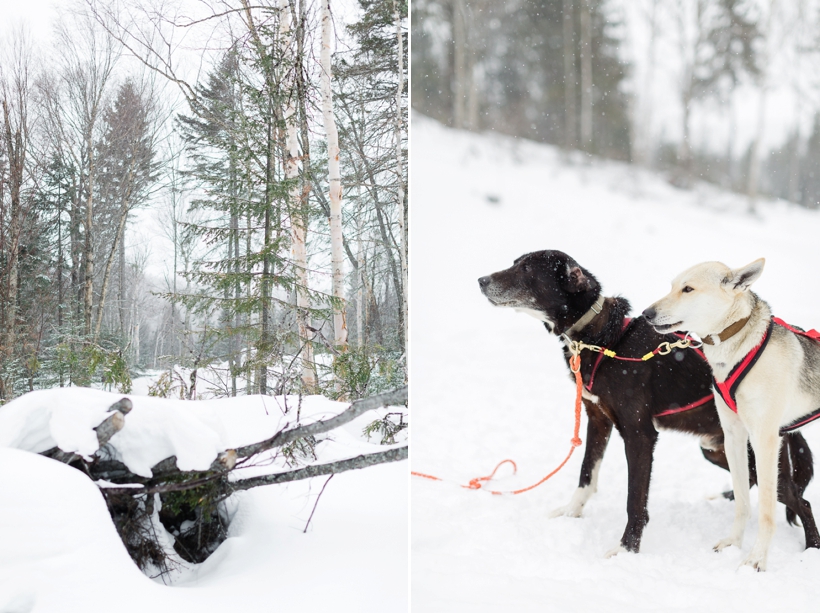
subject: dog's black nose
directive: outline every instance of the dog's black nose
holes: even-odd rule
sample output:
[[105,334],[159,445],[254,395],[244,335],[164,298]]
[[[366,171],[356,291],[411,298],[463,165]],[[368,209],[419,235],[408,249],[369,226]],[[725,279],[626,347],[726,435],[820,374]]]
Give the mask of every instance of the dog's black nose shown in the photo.
[[656,310],[652,307],[648,307],[650,308],[645,309],[642,314],[647,320],[651,322],[655,317],[657,315]]
[[479,284],[482,289],[487,287],[489,285],[490,281],[490,277],[489,276],[485,276],[478,279]]

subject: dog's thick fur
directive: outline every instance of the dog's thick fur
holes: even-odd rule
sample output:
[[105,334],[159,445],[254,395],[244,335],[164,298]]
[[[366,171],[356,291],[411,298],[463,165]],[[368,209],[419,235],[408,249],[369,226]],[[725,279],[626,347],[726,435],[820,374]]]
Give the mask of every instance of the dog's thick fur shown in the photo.
[[[756,467],[759,489],[759,529],[757,538],[744,564],[765,571],[768,550],[775,528],[774,514],[777,491],[779,429],[820,407],[820,344],[775,324],[768,343],[757,361],[740,384],[736,394],[737,414],[716,394],[718,411],[725,435],[725,446],[735,494],[735,517],[731,534],[716,544],[715,549],[720,550],[730,545],[741,546],[744,529],[750,510],[748,485],[748,468],[745,453],[749,437],[756,457]],[[772,316],[769,306],[749,289],[762,273],[764,260],[760,259],[742,268],[732,269],[718,262],[708,262],[690,268],[672,281],[672,292],[644,311],[644,315],[659,330],[685,330],[712,339],[731,325],[748,317],[748,321],[735,335],[711,345],[704,343],[703,350],[718,381],[724,381],[730,372],[761,340]],[[809,542],[807,537],[807,546],[820,547],[820,538]],[[803,501],[804,508],[810,509],[809,502]]]
[[[659,417],[655,415],[672,408],[682,407],[708,396],[711,386],[710,368],[694,351],[676,350],[671,354],[643,362],[626,362],[604,357],[596,373],[591,393],[584,390],[584,403],[588,418],[585,452],[578,487],[568,505],[556,510],[553,515],[580,516],[582,509],[596,489],[600,464],[614,424],[623,439],[628,465],[628,522],[619,545],[606,555],[612,555],[624,550],[637,552],[648,520],[647,503],[653,455],[659,428],[679,430],[700,436],[704,457],[728,470],[723,447],[723,434],[713,400],[685,412]],[[523,311],[543,321],[548,331],[559,336],[566,333],[594,305],[601,294],[601,288],[594,276],[561,251],[539,251],[519,257],[510,268],[479,279],[481,290],[492,304]],[[578,332],[570,331],[570,339],[613,349],[621,356],[639,357],[656,348],[661,342],[678,340],[675,336],[659,334],[640,316],[623,329],[630,305],[624,298],[606,298],[601,312]],[[785,438],[781,453],[781,499],[788,506],[787,515],[792,523],[795,513],[803,520],[807,541],[818,537],[810,510],[802,504],[802,493],[814,473],[809,445],[799,436]],[[588,382],[598,355],[584,350],[581,369],[584,383]],[[564,352],[567,360],[570,355],[565,343]],[[748,480],[743,489],[748,492]]]

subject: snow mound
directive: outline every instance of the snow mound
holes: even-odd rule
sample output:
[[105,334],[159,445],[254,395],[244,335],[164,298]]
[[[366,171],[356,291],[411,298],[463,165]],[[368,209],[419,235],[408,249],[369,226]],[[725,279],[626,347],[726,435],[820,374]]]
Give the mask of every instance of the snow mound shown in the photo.
[[[0,549],[0,613],[78,613],[191,611],[221,613],[228,610],[267,611],[273,602],[283,610],[327,610],[362,613],[406,610],[408,598],[408,463],[399,462],[341,474],[242,491],[230,499],[231,522],[227,539],[202,565],[186,564],[175,570],[173,587],[145,576],[132,561],[114,527],[99,488],[83,472],[35,453],[56,446],[88,456],[98,450],[94,428],[105,418],[109,407],[124,396],[91,389],[65,388],[29,393],[0,408],[0,521],[5,528]],[[204,401],[179,401],[128,395],[134,407],[125,417],[125,427],[112,438],[110,443],[132,471],[150,476],[151,465],[173,454],[182,468],[207,468],[220,451],[260,441],[287,427],[325,419],[342,412],[349,405],[318,397],[245,397]],[[386,408],[364,414],[328,434],[316,448],[316,463],[386,450],[362,436],[362,427],[390,411]],[[244,477],[287,469],[286,461],[269,451],[255,466],[241,469]]]
[[[140,572],[131,560],[113,525],[106,505],[97,487],[79,471],[47,458],[15,449],[0,449],[0,489],[4,494],[0,510],[0,522],[8,532],[0,549],[0,611],[9,612],[70,610],[65,608],[67,602],[81,603],[89,599],[86,589],[91,577],[99,593],[92,598],[121,600],[109,589],[124,582],[142,585],[147,589],[159,588]],[[59,575],[58,581],[63,587],[57,595],[41,589],[43,584],[55,581],[55,574]]]
[[[271,397],[255,396],[209,400],[197,402],[119,394],[84,388],[59,388],[32,392],[16,399],[0,408],[0,446],[17,448],[38,453],[56,446],[63,450],[89,457],[99,449],[95,429],[107,416],[109,407],[125,396],[133,402],[133,410],[126,416],[126,426],[111,439],[110,444],[121,461],[135,474],[150,477],[152,467],[165,458],[176,456],[180,470],[207,470],[220,452],[266,439],[295,421],[299,399],[295,397]],[[305,424],[338,414],[349,405],[318,396],[303,397],[299,409],[300,423]]]

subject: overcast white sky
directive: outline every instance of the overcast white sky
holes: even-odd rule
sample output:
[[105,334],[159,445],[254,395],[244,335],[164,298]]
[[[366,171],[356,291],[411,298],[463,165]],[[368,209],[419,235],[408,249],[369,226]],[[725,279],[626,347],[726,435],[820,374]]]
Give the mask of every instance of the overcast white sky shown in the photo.
[[56,14],[55,6],[59,3],[54,0],[0,0],[0,36],[7,35],[9,27],[15,27],[19,24],[25,24],[29,31],[36,40],[44,42],[48,40],[53,19]]

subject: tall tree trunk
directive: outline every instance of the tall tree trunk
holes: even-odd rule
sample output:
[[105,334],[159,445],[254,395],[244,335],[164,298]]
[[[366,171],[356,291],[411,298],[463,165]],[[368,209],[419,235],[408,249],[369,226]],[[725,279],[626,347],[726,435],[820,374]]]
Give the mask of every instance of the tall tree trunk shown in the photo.
[[93,290],[94,260],[94,247],[92,238],[93,226],[93,197],[95,162],[90,128],[86,140],[89,164],[88,169],[87,201],[86,202],[84,255],[85,263],[85,280],[83,295],[83,311],[84,331],[85,337],[91,337],[92,328]]
[[72,263],[71,268],[72,322],[76,326],[81,319],[82,311],[82,275],[81,264],[82,244],[80,230],[82,225],[81,212],[81,200],[83,188],[83,182],[81,178],[80,181],[74,181],[74,197],[71,202],[70,221],[70,250]]
[[[267,394],[267,363],[270,340],[270,308],[272,265],[270,255],[273,225],[274,221],[271,217],[272,210],[274,128],[273,96],[274,84],[272,61],[260,37],[254,22],[248,0],[242,0],[248,27],[257,48],[257,52],[265,67],[265,87],[267,99],[266,155],[264,215],[263,266],[260,291],[261,295],[260,320],[260,341],[257,348],[257,358],[259,362],[258,381],[260,394]],[[285,6],[284,14],[289,17],[289,12]],[[277,223],[277,229],[282,225]]]
[[768,80],[769,64],[771,56],[770,49],[771,44],[773,15],[776,5],[775,0],[769,0],[767,12],[762,34],[763,41],[762,50],[760,54],[760,74],[758,78],[759,92],[759,99],[756,132],[751,146],[747,189],[748,203],[748,211],[752,214],[756,213],[761,161],[761,150],[765,129],[765,118],[769,84]]
[[576,94],[575,90],[577,77],[576,68],[573,0],[563,0],[562,7],[562,25],[564,72],[564,104],[565,108],[564,125],[564,145],[567,150],[576,148],[576,127],[577,123],[576,110]]
[[[12,357],[16,340],[19,274],[19,256],[22,227],[22,213],[21,194],[25,164],[26,149],[24,144],[23,127],[25,120],[25,108],[19,108],[20,120],[15,130],[12,126],[12,119],[7,100],[3,99],[3,106],[5,147],[9,165],[8,176],[10,201],[9,235],[6,275],[5,307],[3,317],[4,330],[2,338],[3,350],[7,359]],[[17,102],[22,105],[22,98]]]
[[100,291],[100,296],[96,321],[93,338],[94,342],[98,342],[103,318],[105,302],[106,302],[108,288],[115,255],[121,242],[128,214],[127,210],[121,212],[120,219],[112,246],[108,256],[103,276],[103,279]]
[[[63,176],[61,171],[59,176],[58,191],[58,196],[57,217],[56,222],[58,234],[57,246],[58,250],[57,266],[58,288],[57,330],[61,338],[63,330],[64,289],[63,276],[64,259],[63,250],[62,223],[62,182]],[[59,387],[64,387],[64,366],[61,362],[59,365]]]
[[468,100],[472,86],[472,66],[468,48],[467,11],[465,0],[452,0],[453,14],[454,78],[455,83],[453,116],[454,127],[462,129],[469,129],[469,107]]
[[760,88],[756,132],[750,149],[749,170],[747,190],[748,202],[748,211],[752,214],[756,214],[761,162],[761,150],[765,127],[765,117],[768,89],[765,84]]
[[345,319],[344,280],[344,262],[342,232],[342,191],[340,169],[338,135],[334,116],[331,84],[332,80],[330,47],[331,35],[330,0],[322,0],[322,19],[321,82],[323,118],[327,136],[329,197],[331,208],[330,222],[332,281],[332,294],[336,301],[333,308],[334,336],[334,344],[343,351],[347,343],[347,329]]
[[359,184],[357,187],[357,213],[356,217],[357,229],[357,277],[356,310],[357,346],[361,350],[364,346],[364,311],[362,301],[363,301],[365,276],[364,265],[364,250],[362,237],[363,233],[363,208],[361,200],[361,188]]
[[404,164],[402,144],[403,122],[403,113],[402,96],[404,88],[404,75],[402,19],[398,9],[398,0],[393,0],[393,16],[396,30],[398,63],[398,82],[396,92],[395,144],[396,148],[396,165],[398,200],[398,215],[400,234],[400,255],[402,280],[400,336],[400,345],[404,349],[407,332],[408,304],[408,243],[405,202]]
[[[126,272],[125,255],[125,245],[124,234],[125,226],[123,226],[118,243],[119,286],[118,291],[118,309],[120,328],[120,334],[122,338],[126,338],[126,325],[127,313],[125,281]],[[127,212],[124,216],[127,225]]]
[[636,106],[639,111],[632,119],[636,137],[633,149],[634,161],[641,166],[650,167],[652,155],[652,137],[653,93],[652,89],[654,84],[656,46],[658,25],[657,20],[657,11],[659,0],[652,0],[649,18],[649,41],[647,55],[647,64],[641,99]]
[[[235,160],[232,152],[230,162],[230,177],[232,197],[232,208],[230,221],[231,235],[229,243],[229,256],[234,259],[232,268],[235,276],[234,291],[234,298],[236,306],[240,303],[241,297],[239,233],[239,224],[237,194],[237,177]],[[235,397],[237,393],[237,364],[242,346],[241,337],[239,333],[240,325],[240,318],[239,309],[234,309],[233,333],[230,338],[230,350],[229,363],[231,378],[231,396]]]
[[581,65],[581,116],[580,127],[582,148],[587,151],[591,151],[592,143],[593,96],[591,30],[591,18],[589,0],[580,0],[580,33],[581,51],[580,55]]
[[681,168],[687,181],[691,175],[692,167],[691,160],[692,158],[691,151],[690,121],[692,100],[691,87],[685,88],[682,99],[682,107],[681,124],[682,134],[681,141],[678,148],[678,164]]
[[[307,256],[306,241],[307,237],[309,197],[311,189],[310,172],[310,147],[306,107],[307,91],[305,82],[304,55],[305,26],[307,18],[305,0],[300,0],[296,36],[296,52],[294,65],[296,90],[299,115],[298,119],[302,142],[302,155],[300,155],[295,113],[297,109],[291,96],[284,112],[287,132],[285,174],[287,179],[294,179],[301,175],[297,159],[302,158],[301,189],[295,182],[290,194],[290,206],[292,213],[292,250],[297,277],[296,297],[298,334],[300,341],[301,380],[304,389],[310,393],[316,390],[316,379],[313,349],[308,328],[309,320],[310,298],[308,292]],[[282,21],[283,37],[287,42],[288,48],[292,48],[292,36],[293,4]]]
[[269,350],[269,317],[271,286],[270,288],[271,268],[270,254],[272,235],[272,223],[271,214],[272,205],[273,153],[274,140],[273,133],[273,118],[270,95],[268,95],[269,109],[267,121],[265,196],[263,259],[263,268],[261,284],[261,300],[260,317],[261,337],[257,352],[257,358],[259,362],[259,394],[267,394],[267,354]]

